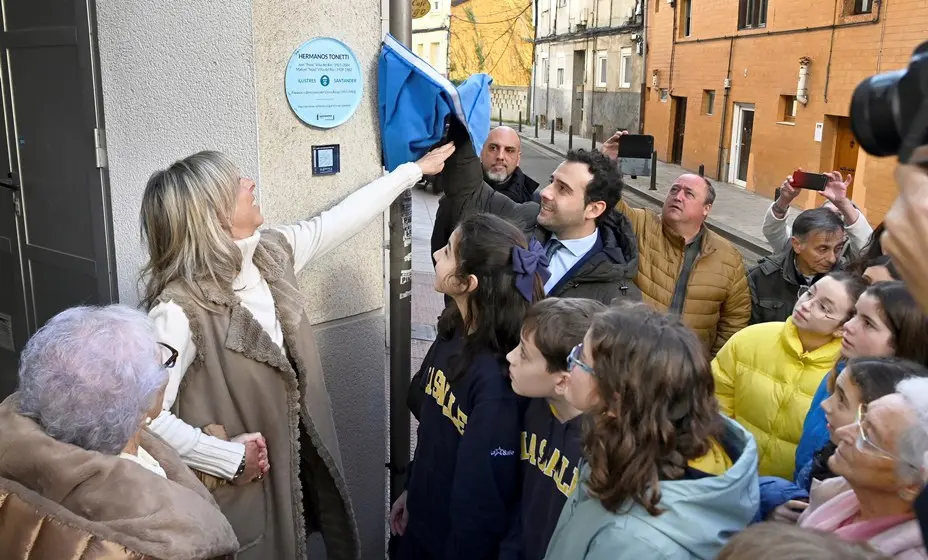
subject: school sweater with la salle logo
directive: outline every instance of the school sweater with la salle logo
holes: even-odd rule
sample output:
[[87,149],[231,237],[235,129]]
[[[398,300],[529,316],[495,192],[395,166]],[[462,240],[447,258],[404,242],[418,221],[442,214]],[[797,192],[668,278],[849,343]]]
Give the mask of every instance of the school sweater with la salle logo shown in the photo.
[[518,522],[513,524],[502,548],[500,560],[542,560],[567,498],[576,490],[579,480],[579,465],[582,455],[582,415],[561,423],[546,399],[531,399],[525,413],[520,445],[521,473],[521,503]]
[[459,336],[451,340],[437,340],[422,370],[425,398],[421,408],[417,447],[407,486],[408,526],[401,545],[400,558],[455,560],[497,560],[500,543],[507,534],[518,504],[521,416],[520,398],[512,391],[505,364],[489,354],[477,354],[464,375],[450,382],[445,372],[453,371],[464,343]]

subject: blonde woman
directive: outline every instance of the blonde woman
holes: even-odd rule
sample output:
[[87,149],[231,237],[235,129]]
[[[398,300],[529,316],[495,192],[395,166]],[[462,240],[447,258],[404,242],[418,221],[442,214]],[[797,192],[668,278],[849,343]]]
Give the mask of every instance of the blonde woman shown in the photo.
[[329,559],[355,559],[360,555],[358,534],[344,478],[330,404],[313,335],[295,277],[309,263],[358,233],[423,176],[438,174],[455,148],[450,143],[354,192],[335,207],[297,225],[258,230],[264,222],[254,194],[256,186],[228,157],[216,152],[201,152],[179,161],[150,177],[142,200],[141,229],[151,257],[142,272],[146,280],[143,299],[163,341],[177,350],[177,363],[171,371],[161,414],[150,427],[175,447],[188,465],[208,477],[215,498],[231,523],[241,544],[239,559],[305,559],[307,533],[322,531]]

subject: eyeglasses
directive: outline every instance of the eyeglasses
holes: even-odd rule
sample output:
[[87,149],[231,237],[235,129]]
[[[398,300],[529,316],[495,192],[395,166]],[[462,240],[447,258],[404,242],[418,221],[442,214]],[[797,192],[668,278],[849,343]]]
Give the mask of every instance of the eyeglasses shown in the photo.
[[862,421],[866,412],[866,404],[861,403],[858,408],[857,417],[857,421],[858,433],[855,445],[859,451],[876,455],[909,466],[919,472],[920,466],[913,465],[896,454],[885,449],[873,442],[867,435],[862,425]]
[[573,348],[567,359],[567,371],[570,372],[576,367],[580,368],[581,370],[590,375],[596,375],[594,369],[590,366],[583,362],[581,357],[584,344],[580,343]]
[[824,305],[811,291],[811,286],[801,286],[798,291],[798,301],[809,300],[810,302],[810,308],[812,315],[828,320],[838,320],[838,318],[830,314],[828,309],[826,309]]
[[[164,368],[173,368],[176,364],[179,355],[178,351],[166,343],[159,342],[157,344],[167,351],[168,356],[162,364]],[[162,352],[162,357],[164,357],[164,352]]]

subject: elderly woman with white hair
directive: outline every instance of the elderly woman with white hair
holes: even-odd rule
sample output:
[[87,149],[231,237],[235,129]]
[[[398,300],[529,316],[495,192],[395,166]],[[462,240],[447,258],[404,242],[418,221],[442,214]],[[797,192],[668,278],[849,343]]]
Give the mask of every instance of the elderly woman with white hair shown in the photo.
[[175,352],[157,342],[154,326],[145,313],[122,306],[71,308],[54,317],[32,337],[21,354],[18,390],[0,405],[0,548],[4,559],[44,558],[121,559],[153,558],[171,560],[230,557],[239,548],[236,536],[215,502],[171,446],[146,429],[152,414],[157,414]]
[[866,542],[881,553],[898,560],[926,560],[928,555],[916,515],[914,503],[923,485],[920,475],[922,458],[912,458],[912,433],[917,437],[916,441],[923,441],[924,426],[919,426],[924,407],[925,367],[917,364],[909,363],[917,379],[905,379],[897,385],[897,392],[858,407],[856,422],[836,430],[837,449],[827,464],[839,478],[823,481],[818,496],[832,496],[823,503],[812,502],[799,521],[799,527],[831,533],[843,540],[854,542]]
[[164,410],[151,427],[175,447],[188,465],[206,475],[214,496],[231,523],[242,545],[238,558],[255,560],[306,558],[307,533],[321,531],[329,560],[352,560],[360,557],[360,541],[343,471],[331,407],[312,330],[295,276],[312,262],[361,231],[424,175],[438,175],[455,146],[449,143],[363,187],[326,212],[293,225],[261,229],[264,220],[256,196],[256,186],[226,155],[201,151],[151,175],[142,199],[141,228],[151,257],[142,274],[146,281],[143,299],[162,339],[180,352],[164,397]]
[[904,397],[914,413],[917,420],[902,436],[899,446],[899,454],[902,461],[904,476],[913,476],[914,466],[919,466],[922,489],[913,505],[920,526],[923,539],[928,538],[928,490],[925,486],[928,482],[928,379],[909,379],[900,383],[897,387],[897,392]]

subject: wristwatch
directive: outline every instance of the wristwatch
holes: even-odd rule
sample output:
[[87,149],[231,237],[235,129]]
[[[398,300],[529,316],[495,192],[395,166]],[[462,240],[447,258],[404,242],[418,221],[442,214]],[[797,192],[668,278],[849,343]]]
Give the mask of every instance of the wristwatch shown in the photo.
[[235,474],[232,479],[233,481],[240,477],[244,472],[246,465],[246,457],[247,453],[248,452],[244,453],[240,464]]

